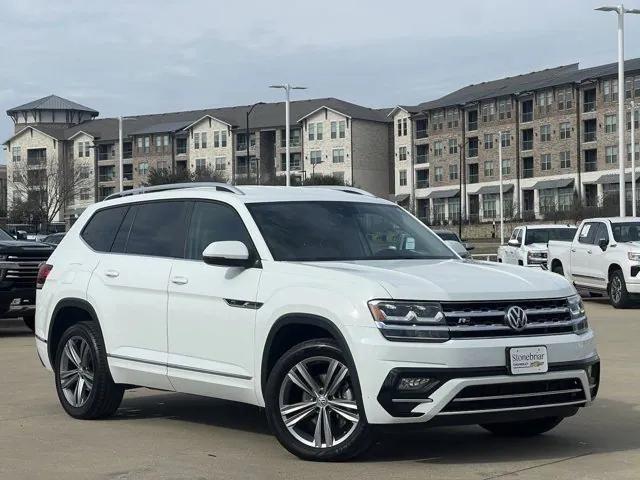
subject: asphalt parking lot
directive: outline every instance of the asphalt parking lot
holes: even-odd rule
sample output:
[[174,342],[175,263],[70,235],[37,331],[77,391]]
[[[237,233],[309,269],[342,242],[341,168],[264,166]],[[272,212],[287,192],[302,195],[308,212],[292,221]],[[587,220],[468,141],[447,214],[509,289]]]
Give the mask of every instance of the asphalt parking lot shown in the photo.
[[77,479],[276,479],[374,478],[397,479],[640,479],[640,309],[616,311],[604,301],[586,301],[590,321],[598,336],[598,345],[603,364],[601,388],[597,402],[590,408],[584,409],[547,435],[528,439],[502,439],[494,437],[478,427],[436,428],[421,433],[388,435],[380,439],[366,456],[350,463],[326,464],[302,462],[285,451],[270,434],[261,411],[254,407],[185,395],[138,389],[127,392],[120,410],[113,419],[98,421],[76,421],[67,416],[58,404],[51,375],[42,368],[36,356],[32,337],[19,320],[0,321],[0,479],[56,478]]

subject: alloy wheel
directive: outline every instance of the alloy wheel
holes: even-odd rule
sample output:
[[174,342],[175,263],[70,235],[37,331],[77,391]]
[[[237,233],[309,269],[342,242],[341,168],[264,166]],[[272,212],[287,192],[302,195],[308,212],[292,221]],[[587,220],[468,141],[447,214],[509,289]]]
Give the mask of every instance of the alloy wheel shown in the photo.
[[612,299],[615,303],[619,303],[621,299],[622,295],[622,284],[620,278],[615,275],[611,282],[610,293]]
[[78,408],[83,406],[87,401],[93,388],[94,376],[94,368],[92,356],[89,344],[85,339],[79,336],[75,336],[68,339],[65,345],[60,359],[59,372],[60,386],[68,403],[72,406]]
[[303,360],[290,369],[280,386],[279,399],[279,411],[285,426],[294,437],[305,445],[317,448],[330,448],[344,442],[355,430],[360,420],[360,415],[348,368],[341,362],[331,357],[317,356]]

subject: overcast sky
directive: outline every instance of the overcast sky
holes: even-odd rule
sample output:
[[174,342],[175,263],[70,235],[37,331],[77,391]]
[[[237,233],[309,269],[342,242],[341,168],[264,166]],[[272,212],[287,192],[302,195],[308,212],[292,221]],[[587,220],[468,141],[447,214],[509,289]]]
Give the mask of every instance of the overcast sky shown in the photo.
[[[602,1],[580,0],[532,0],[366,1],[326,0],[314,2],[246,0],[242,1],[194,0],[0,0],[0,111],[5,112],[8,108],[54,93],[98,110],[102,116],[110,116],[183,110],[281,100],[283,92],[267,89],[268,84],[289,82],[309,87],[307,91],[295,92],[295,98],[335,97],[373,107],[413,104],[438,97],[457,88],[477,82],[579,61],[583,67],[616,61],[616,14],[592,11]],[[626,58],[640,57],[640,15],[627,17]],[[3,141],[12,133],[12,121],[3,115],[0,132]]]

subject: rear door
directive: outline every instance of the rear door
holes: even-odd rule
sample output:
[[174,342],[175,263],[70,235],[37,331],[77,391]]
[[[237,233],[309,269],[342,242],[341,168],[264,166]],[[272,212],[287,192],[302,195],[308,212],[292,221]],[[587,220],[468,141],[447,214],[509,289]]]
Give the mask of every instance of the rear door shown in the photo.
[[180,391],[252,403],[256,401],[254,390],[254,358],[255,354],[254,339],[256,311],[260,306],[256,303],[257,291],[262,271],[259,265],[255,268],[245,268],[209,265],[202,260],[202,252],[210,243],[218,241],[241,241],[257,257],[252,241],[238,212],[228,204],[213,201],[197,200],[194,205],[187,237],[184,259],[176,259],[172,263],[168,292],[168,374],[173,385]]
[[167,287],[172,263],[174,258],[183,256],[186,225],[192,202],[180,201],[157,201],[131,204],[123,217],[117,234],[110,244],[107,252],[102,254],[91,280],[88,293],[91,302],[99,307],[99,315],[114,380],[121,382],[165,389],[172,389],[167,377]]

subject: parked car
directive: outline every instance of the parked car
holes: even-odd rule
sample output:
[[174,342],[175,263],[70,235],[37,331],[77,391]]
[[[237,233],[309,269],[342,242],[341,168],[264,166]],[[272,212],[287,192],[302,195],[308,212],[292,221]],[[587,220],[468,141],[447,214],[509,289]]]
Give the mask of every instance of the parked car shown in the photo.
[[43,238],[41,242],[56,246],[61,242],[65,235],[65,233],[54,233]]
[[459,237],[457,233],[447,230],[432,230],[437,235],[443,240],[447,241],[448,240],[457,242],[462,245],[468,252],[473,250],[475,247],[471,243],[464,241]]
[[46,368],[54,371],[57,394],[64,410],[75,419],[96,419],[114,414],[127,387],[138,386],[216,397],[265,407],[268,421],[281,445],[300,458],[326,461],[350,458],[370,446],[372,426],[385,424],[405,428],[409,424],[479,424],[497,435],[533,435],[546,432],[594,400],[599,384],[599,359],[582,303],[571,284],[558,275],[494,263],[463,261],[433,232],[399,206],[356,189],[344,187],[331,188],[231,186],[226,184],[193,184],[189,187],[163,186],[117,194],[86,209],[39,272],[36,323],[36,350]]
[[457,241],[453,240],[444,240],[445,243],[456,253],[461,257],[464,258],[469,258],[470,254],[463,244]]
[[587,219],[582,222],[572,242],[549,242],[549,266],[553,272],[563,275],[578,288],[595,295],[608,294],[611,305],[617,308],[627,307],[640,296],[640,218],[625,217]]
[[17,240],[4,230],[0,228],[0,318],[22,317],[25,325],[34,331],[36,284],[36,277],[40,264],[48,259],[53,250],[52,246],[25,240]]
[[568,225],[527,225],[516,227],[506,245],[502,245],[498,247],[498,262],[514,264],[525,266],[544,266],[546,269],[547,261],[547,245],[550,240],[567,241],[571,241],[575,235],[577,227]]

